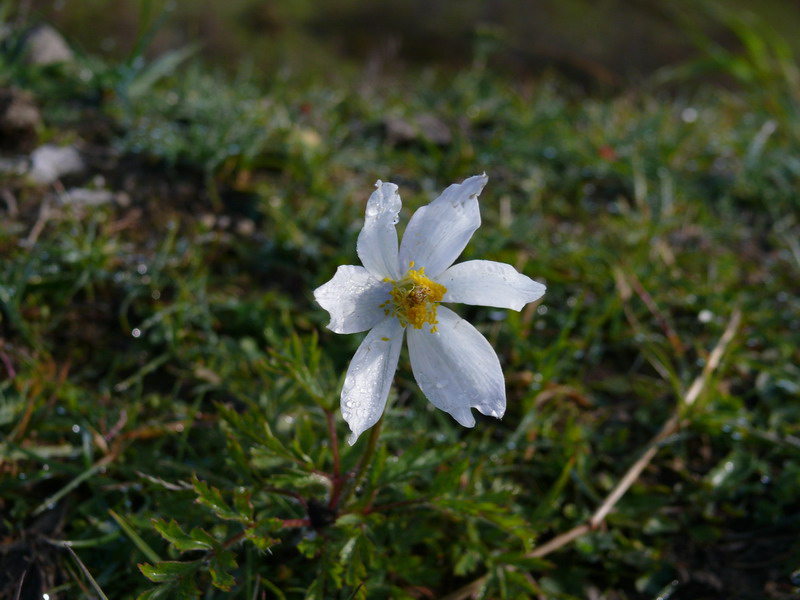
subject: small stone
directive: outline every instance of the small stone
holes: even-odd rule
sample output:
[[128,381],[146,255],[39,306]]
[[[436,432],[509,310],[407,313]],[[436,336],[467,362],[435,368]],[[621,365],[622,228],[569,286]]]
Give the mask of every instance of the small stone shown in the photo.
[[452,141],[452,135],[448,126],[439,118],[431,114],[422,114],[417,117],[416,124],[421,132],[423,137],[434,144],[441,146],[448,146]]
[[256,226],[253,220],[245,218],[237,222],[236,229],[238,234],[246,237],[250,236],[254,234],[256,230]]
[[48,144],[36,149],[31,155],[31,169],[28,175],[33,182],[40,185],[46,185],[52,183],[66,175],[79,173],[85,170],[86,165],[79,151],[73,146],[60,147]]
[[432,114],[422,114],[407,120],[399,117],[388,117],[383,121],[387,140],[390,144],[397,145],[407,144],[419,141],[425,141],[440,146],[448,146],[452,141],[452,135],[448,126],[438,117]]
[[29,32],[24,42],[23,53],[26,63],[34,65],[44,65],[58,63],[70,63],[74,61],[74,55],[61,34],[52,27],[45,24],[36,27]]
[[73,188],[60,195],[61,201],[65,204],[87,206],[98,206],[110,203],[115,200],[115,194],[107,190],[98,190],[83,188]]
[[41,122],[41,115],[30,93],[12,88],[0,88],[0,149],[29,151],[36,141],[36,130]]
[[386,136],[390,144],[406,143],[413,141],[417,138],[417,131],[410,122],[398,117],[387,117],[384,121],[384,126],[386,130]]

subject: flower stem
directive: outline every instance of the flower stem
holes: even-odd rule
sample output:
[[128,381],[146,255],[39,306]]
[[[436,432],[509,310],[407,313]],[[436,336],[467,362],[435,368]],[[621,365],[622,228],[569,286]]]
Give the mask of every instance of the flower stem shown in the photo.
[[333,462],[333,474],[328,476],[333,485],[328,505],[330,509],[335,509],[338,505],[343,486],[346,479],[341,476],[341,463],[335,424],[335,416],[333,411],[325,409],[325,413],[331,445],[331,450]]
[[327,421],[328,431],[331,441],[331,449],[333,461],[333,474],[334,478],[338,478],[341,472],[340,459],[337,434],[336,435],[335,417],[333,411],[325,410],[326,419]]
[[376,449],[384,418],[382,415],[379,420],[370,430],[367,446],[357,467],[354,474],[352,483],[344,493],[340,499],[339,504],[344,504],[351,494],[361,485]]

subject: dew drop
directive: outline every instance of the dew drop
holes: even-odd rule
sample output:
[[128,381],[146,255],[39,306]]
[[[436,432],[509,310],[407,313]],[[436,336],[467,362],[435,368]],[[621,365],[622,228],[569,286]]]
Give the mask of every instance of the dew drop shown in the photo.
[[703,323],[707,323],[711,322],[714,316],[713,312],[707,309],[702,309],[699,313],[697,318],[699,322]]

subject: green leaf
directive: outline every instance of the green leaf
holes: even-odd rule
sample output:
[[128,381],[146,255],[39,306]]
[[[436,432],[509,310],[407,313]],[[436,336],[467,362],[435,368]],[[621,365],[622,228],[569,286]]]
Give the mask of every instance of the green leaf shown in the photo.
[[230,570],[237,568],[237,564],[234,555],[231,551],[221,550],[212,559],[209,564],[209,571],[211,575],[213,585],[219,589],[226,591],[230,591],[235,582],[235,578],[230,574]]
[[[369,551],[367,538],[363,535],[359,535],[347,541],[342,548],[339,555],[339,560],[340,564],[344,565],[344,578],[346,583],[351,586],[357,586],[362,583],[367,577],[371,555]],[[362,594],[357,597],[362,597]]]
[[171,600],[186,600],[196,598],[200,595],[193,577],[184,577],[184,578],[173,580],[169,582],[147,590],[138,596],[137,600],[156,600],[160,599]]
[[245,534],[246,538],[252,542],[259,550],[266,551],[272,546],[280,542],[280,538],[272,538],[269,534],[282,528],[282,520],[275,518],[270,518],[259,521],[254,527],[246,529]]
[[223,498],[221,492],[216,488],[208,486],[205,482],[200,481],[195,475],[192,476],[193,486],[198,495],[197,502],[211,509],[218,517],[228,520],[241,520],[238,513],[229,507]]
[[234,507],[238,514],[240,519],[244,521],[253,521],[253,506],[251,500],[251,492],[245,488],[241,487],[236,489],[234,492]]
[[194,573],[200,566],[200,561],[192,561],[188,562],[176,561],[164,561],[153,564],[147,563],[141,563],[137,566],[144,576],[152,581],[158,583],[166,582],[185,577]]
[[457,490],[461,476],[468,469],[470,462],[467,458],[450,465],[444,462],[437,468],[437,475],[430,489],[430,496],[436,496]]
[[194,535],[196,530],[192,531],[192,536],[187,535],[181,528],[175,520],[166,521],[157,519],[153,519],[153,524],[155,528],[163,538],[169,542],[177,549],[182,552],[194,550],[209,550],[214,547],[214,543],[209,543],[209,541],[201,536],[195,537]]
[[131,99],[136,99],[149,92],[157,81],[175,72],[180,66],[184,62],[196,53],[200,47],[199,44],[192,44],[183,48],[175,49],[165,53],[141,70],[127,88],[127,93]]
[[146,558],[153,562],[159,562],[161,559],[157,553],[141,538],[130,523],[123,517],[109,508],[109,513],[138,548],[144,553]]
[[194,543],[206,545],[210,548],[216,549],[220,547],[220,542],[206,531],[200,528],[193,528],[190,534],[190,536]]

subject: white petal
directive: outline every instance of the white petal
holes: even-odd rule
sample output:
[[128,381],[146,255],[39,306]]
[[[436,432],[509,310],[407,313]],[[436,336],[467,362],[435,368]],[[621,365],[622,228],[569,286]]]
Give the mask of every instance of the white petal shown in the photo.
[[415,268],[425,267],[426,275],[431,278],[438,276],[458,258],[474,232],[480,225],[480,215],[477,198],[488,181],[486,174],[467,178],[463,183],[450,185],[435,201],[417,210],[410,221],[404,235],[400,249],[400,264],[403,271],[408,268],[410,261],[414,261]]
[[339,267],[331,280],[314,291],[315,300],[330,314],[331,320],[327,327],[337,333],[357,333],[371,328],[387,317],[380,305],[388,300],[391,284],[376,279],[364,267],[345,265]]
[[351,362],[347,372],[341,396],[341,408],[343,417],[353,432],[347,441],[352,446],[360,434],[375,424],[383,413],[396,369],[402,344],[404,330],[396,318],[386,318],[369,332],[359,347]]
[[390,183],[383,183],[379,180],[376,184],[376,190],[370,197],[366,208],[365,221],[363,228],[359,235],[357,243],[357,252],[365,268],[379,280],[388,277],[396,280],[400,278],[398,259],[398,248],[397,235],[395,227],[401,206],[401,200],[397,192],[397,185]]
[[521,310],[524,305],[540,298],[544,295],[546,287],[515,270],[511,265],[492,261],[480,260],[473,260],[454,265],[437,278],[437,282],[445,286],[447,290],[443,298],[443,302],[457,302],[475,305]]
[[499,418],[504,414],[506,405],[505,385],[502,371],[498,358],[488,341],[470,324],[445,307],[439,306],[437,311],[438,323],[436,333],[430,333],[428,327],[408,330],[408,343],[412,368],[416,381],[428,399],[438,408],[449,413],[463,426],[473,427],[475,423],[470,407],[477,408],[481,413]]

